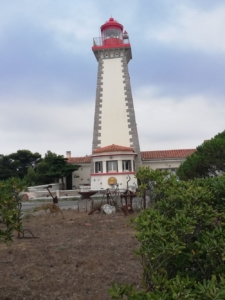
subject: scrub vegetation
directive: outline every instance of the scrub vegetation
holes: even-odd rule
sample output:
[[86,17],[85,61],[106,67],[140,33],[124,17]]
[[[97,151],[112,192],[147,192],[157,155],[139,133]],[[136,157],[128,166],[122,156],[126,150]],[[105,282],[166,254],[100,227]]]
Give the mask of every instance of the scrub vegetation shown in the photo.
[[129,283],[124,285],[120,284],[113,284],[109,292],[113,299],[155,299],[159,300],[184,299],[225,299],[225,180],[225,176],[203,179],[196,179],[188,181],[178,181],[176,176],[145,168],[141,168],[137,174],[140,184],[140,194],[151,196],[152,207],[140,213],[133,223],[140,246],[136,253],[142,262],[143,274],[143,286],[137,290]]
[[22,224],[22,220],[21,211],[22,200],[20,195],[21,191],[26,190],[26,182],[18,178],[12,178],[4,181],[0,181],[0,242],[7,242],[12,240],[13,234],[16,229],[18,236],[23,232]]

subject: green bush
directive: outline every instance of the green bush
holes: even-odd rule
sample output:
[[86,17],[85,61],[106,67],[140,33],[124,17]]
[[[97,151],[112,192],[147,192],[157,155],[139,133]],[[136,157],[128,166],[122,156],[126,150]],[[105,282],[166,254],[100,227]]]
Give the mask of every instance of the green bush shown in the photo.
[[11,178],[4,181],[0,181],[0,226],[0,242],[6,242],[12,240],[13,234],[14,229],[19,233],[22,232],[21,211],[21,199],[20,192],[26,188],[25,182],[18,178]]
[[225,247],[225,220],[224,203],[225,177],[211,178],[204,180],[195,180],[186,182],[178,181],[175,176],[168,176],[161,178],[157,172],[154,179],[154,171],[151,171],[151,176],[150,180],[154,182],[154,187],[151,195],[154,202],[154,206],[141,212],[134,222],[134,226],[136,230],[136,237],[141,245],[139,249],[136,253],[141,258],[143,269],[143,288],[137,292],[129,285],[113,285],[109,292],[113,299],[202,299],[225,299]]

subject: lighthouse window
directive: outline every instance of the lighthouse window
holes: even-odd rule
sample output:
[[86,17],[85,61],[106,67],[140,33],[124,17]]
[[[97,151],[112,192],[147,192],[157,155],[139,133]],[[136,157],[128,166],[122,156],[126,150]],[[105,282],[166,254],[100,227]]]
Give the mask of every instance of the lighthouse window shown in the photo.
[[107,29],[105,32],[105,36],[106,40],[108,38],[120,38],[121,40],[121,31],[117,29],[113,28],[109,28],[111,29]]
[[102,173],[103,172],[102,163],[103,162],[95,162],[95,173]]
[[107,168],[107,172],[118,172],[118,162],[116,161],[107,161],[106,164]]
[[123,167],[123,171],[132,171],[131,166],[131,160],[123,160],[122,163]]

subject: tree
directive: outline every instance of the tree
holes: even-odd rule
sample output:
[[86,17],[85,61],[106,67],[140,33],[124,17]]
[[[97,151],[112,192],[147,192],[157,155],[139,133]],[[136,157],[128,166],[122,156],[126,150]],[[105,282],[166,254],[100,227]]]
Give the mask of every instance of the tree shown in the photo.
[[186,180],[196,178],[205,178],[211,176],[217,176],[225,171],[225,131],[216,135],[215,137],[208,141],[205,141],[202,145],[198,146],[196,151],[185,160],[180,166],[177,171],[177,174],[181,180]]
[[61,179],[63,180],[63,177],[67,177],[69,175],[74,171],[78,170],[79,166],[80,165],[71,165],[67,163],[67,159],[60,155],[58,155],[50,151],[48,151],[45,155],[45,156],[42,162],[40,162],[37,166],[37,172],[39,175],[42,181],[42,183],[46,183],[57,182]]
[[33,167],[29,167],[27,171],[27,173],[25,177],[24,178],[25,182],[26,180],[27,186],[41,185],[43,183],[42,181],[42,177]]
[[13,153],[7,156],[1,155],[0,156],[0,179],[3,180],[7,179],[11,177],[17,177],[22,178],[26,175],[29,168],[30,167],[35,168],[38,163],[39,163],[41,159],[41,155],[37,152],[33,153],[31,151],[27,150],[19,150],[15,153]]
[[15,171],[11,165],[11,162],[9,158],[7,157],[9,156],[0,155],[0,180],[4,180],[13,176],[14,175],[15,177]]
[[79,165],[71,165],[67,163],[67,159],[50,151],[46,153],[44,158],[42,159],[40,154],[36,152],[34,154],[28,150],[18,150],[18,151],[7,156],[0,155],[0,180],[4,180],[8,179],[12,177],[18,177],[26,180],[28,186],[31,185],[46,184],[54,182],[58,182],[60,178],[61,179],[70,175],[79,168]]
[[[155,205],[147,210],[142,211],[138,217],[134,220],[134,226],[136,230],[136,237],[140,243],[140,247],[136,253],[141,258],[143,269],[143,281],[144,285],[142,289],[136,290],[130,285],[114,284],[109,291],[113,299],[160,299],[164,300],[179,299],[193,299],[197,300],[204,299],[225,299],[225,206],[225,176],[210,178],[205,180],[199,179],[187,181],[177,181],[176,177],[172,175],[161,178],[157,172],[153,171],[150,173],[149,181],[154,182],[154,192],[152,195]],[[139,170],[136,177],[139,178]],[[156,173],[155,179],[154,172]]]

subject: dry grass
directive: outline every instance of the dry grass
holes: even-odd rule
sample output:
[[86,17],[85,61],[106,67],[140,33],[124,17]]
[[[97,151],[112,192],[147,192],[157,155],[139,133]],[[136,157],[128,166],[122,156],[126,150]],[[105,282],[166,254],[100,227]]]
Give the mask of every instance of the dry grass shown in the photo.
[[129,224],[129,218],[117,212],[115,216],[98,213],[88,216],[87,213],[78,213],[72,210],[63,210],[64,220],[60,214],[56,215],[37,214],[24,219],[24,228],[31,230],[38,239],[16,239],[8,245],[0,244],[0,300],[39,299],[66,299],[87,300],[110,299],[107,290],[110,286],[112,282],[133,283],[135,286],[140,284],[141,274],[141,265],[132,250],[138,248],[138,243],[134,236],[134,231]]

